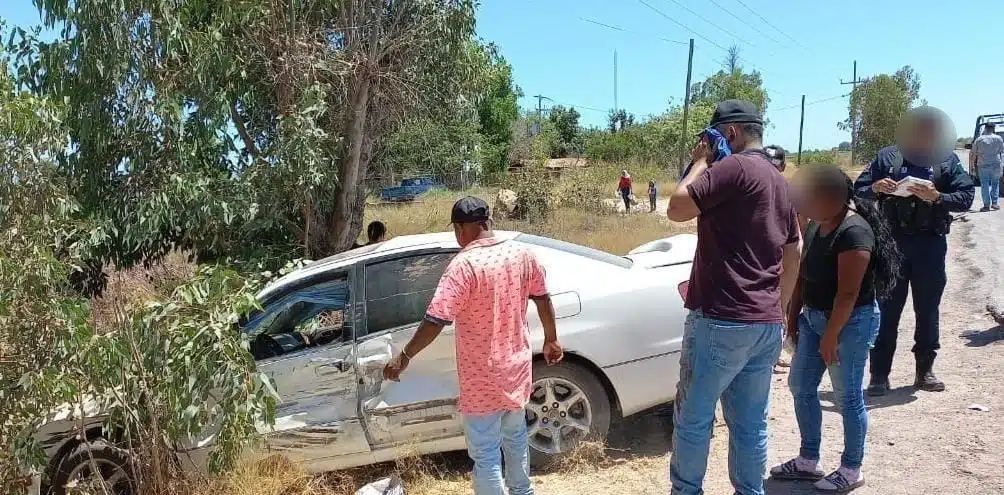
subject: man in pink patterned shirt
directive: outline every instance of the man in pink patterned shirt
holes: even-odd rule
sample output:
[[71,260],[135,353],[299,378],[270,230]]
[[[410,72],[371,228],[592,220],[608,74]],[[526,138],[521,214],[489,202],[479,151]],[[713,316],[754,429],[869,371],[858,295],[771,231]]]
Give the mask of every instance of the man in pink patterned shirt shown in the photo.
[[[397,380],[413,357],[434,340],[445,325],[456,323],[456,351],[460,390],[458,407],[461,413],[470,456],[474,462],[473,482],[475,495],[503,495],[507,486],[509,495],[531,495],[533,491],[529,477],[528,440],[524,409],[532,391],[532,353],[526,314],[529,299],[535,302],[545,333],[543,355],[548,364],[558,363],[564,355],[556,334],[554,310],[546,289],[544,269],[530,251],[515,242],[496,238],[491,231],[488,204],[479,198],[465,197],[454,205],[451,218],[461,250],[448,266],[437,288],[424,320],[409,343],[384,369],[384,379]],[[502,471],[503,455],[505,459],[505,475]]]

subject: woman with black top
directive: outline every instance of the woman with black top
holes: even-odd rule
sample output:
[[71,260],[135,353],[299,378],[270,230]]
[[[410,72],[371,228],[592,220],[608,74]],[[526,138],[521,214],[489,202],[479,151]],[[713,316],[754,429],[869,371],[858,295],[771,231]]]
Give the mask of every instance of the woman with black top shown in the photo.
[[[814,480],[817,489],[832,492],[847,492],[865,484],[861,470],[868,422],[863,393],[865,364],[879,327],[879,311],[877,301],[891,293],[899,266],[899,254],[888,226],[871,202],[853,201],[853,182],[835,165],[819,165],[805,171],[801,188],[799,212],[810,220],[806,228],[800,272],[790,308],[786,328],[796,347],[789,377],[801,439],[800,456],[771,469],[772,478]],[[839,399],[843,418],[844,447],[840,468],[828,475],[824,474],[820,461],[821,427],[822,416],[818,388],[824,371],[828,371],[836,394]]]

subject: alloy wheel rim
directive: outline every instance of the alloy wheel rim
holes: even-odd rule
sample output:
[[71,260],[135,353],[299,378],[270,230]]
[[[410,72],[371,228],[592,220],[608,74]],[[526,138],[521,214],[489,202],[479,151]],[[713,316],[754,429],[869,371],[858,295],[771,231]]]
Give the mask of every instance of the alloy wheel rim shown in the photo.
[[531,397],[525,409],[529,444],[535,450],[549,454],[560,454],[570,451],[590,434],[593,420],[591,406],[586,395],[580,387],[572,382],[561,378],[544,378],[534,382]]

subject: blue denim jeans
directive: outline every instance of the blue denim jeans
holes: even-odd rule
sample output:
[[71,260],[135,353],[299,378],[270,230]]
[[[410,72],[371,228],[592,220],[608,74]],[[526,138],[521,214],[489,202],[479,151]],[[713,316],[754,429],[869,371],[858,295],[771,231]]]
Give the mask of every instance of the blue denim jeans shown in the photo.
[[[508,495],[533,495],[533,489],[529,475],[528,436],[524,410],[499,412],[486,415],[463,415],[463,425],[470,458],[474,461],[473,476],[474,495],[504,495],[508,487]],[[504,477],[502,467],[503,455],[505,460]]]
[[980,166],[978,170],[981,187],[981,193],[984,207],[988,207],[998,205],[1000,195],[1001,165]]
[[673,445],[670,464],[671,493],[675,495],[702,495],[716,404],[721,400],[725,420],[729,429],[729,473],[736,495],[764,495],[763,481],[767,459],[767,416],[773,367],[780,354],[782,342],[781,324],[753,324],[729,322],[708,318],[693,310],[686,319],[680,360],[681,370],[675,403]]
[[841,331],[838,344],[838,363],[827,367],[820,354],[819,347],[828,319],[826,312],[809,308],[804,308],[798,320],[799,336],[789,375],[789,386],[793,396],[796,416],[801,436],[800,456],[806,459],[820,460],[822,414],[818,389],[823,373],[828,370],[843,418],[844,446],[841,463],[845,468],[860,469],[863,459],[868,424],[868,414],[864,402],[863,385],[865,366],[872,345],[878,333],[880,318],[878,302],[856,308]]

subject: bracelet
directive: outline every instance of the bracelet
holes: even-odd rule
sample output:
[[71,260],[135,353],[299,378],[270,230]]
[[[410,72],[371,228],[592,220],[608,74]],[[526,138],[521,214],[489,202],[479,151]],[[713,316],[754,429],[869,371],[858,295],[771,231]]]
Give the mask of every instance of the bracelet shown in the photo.
[[407,354],[405,349],[403,348],[400,354],[410,361],[413,358]]

